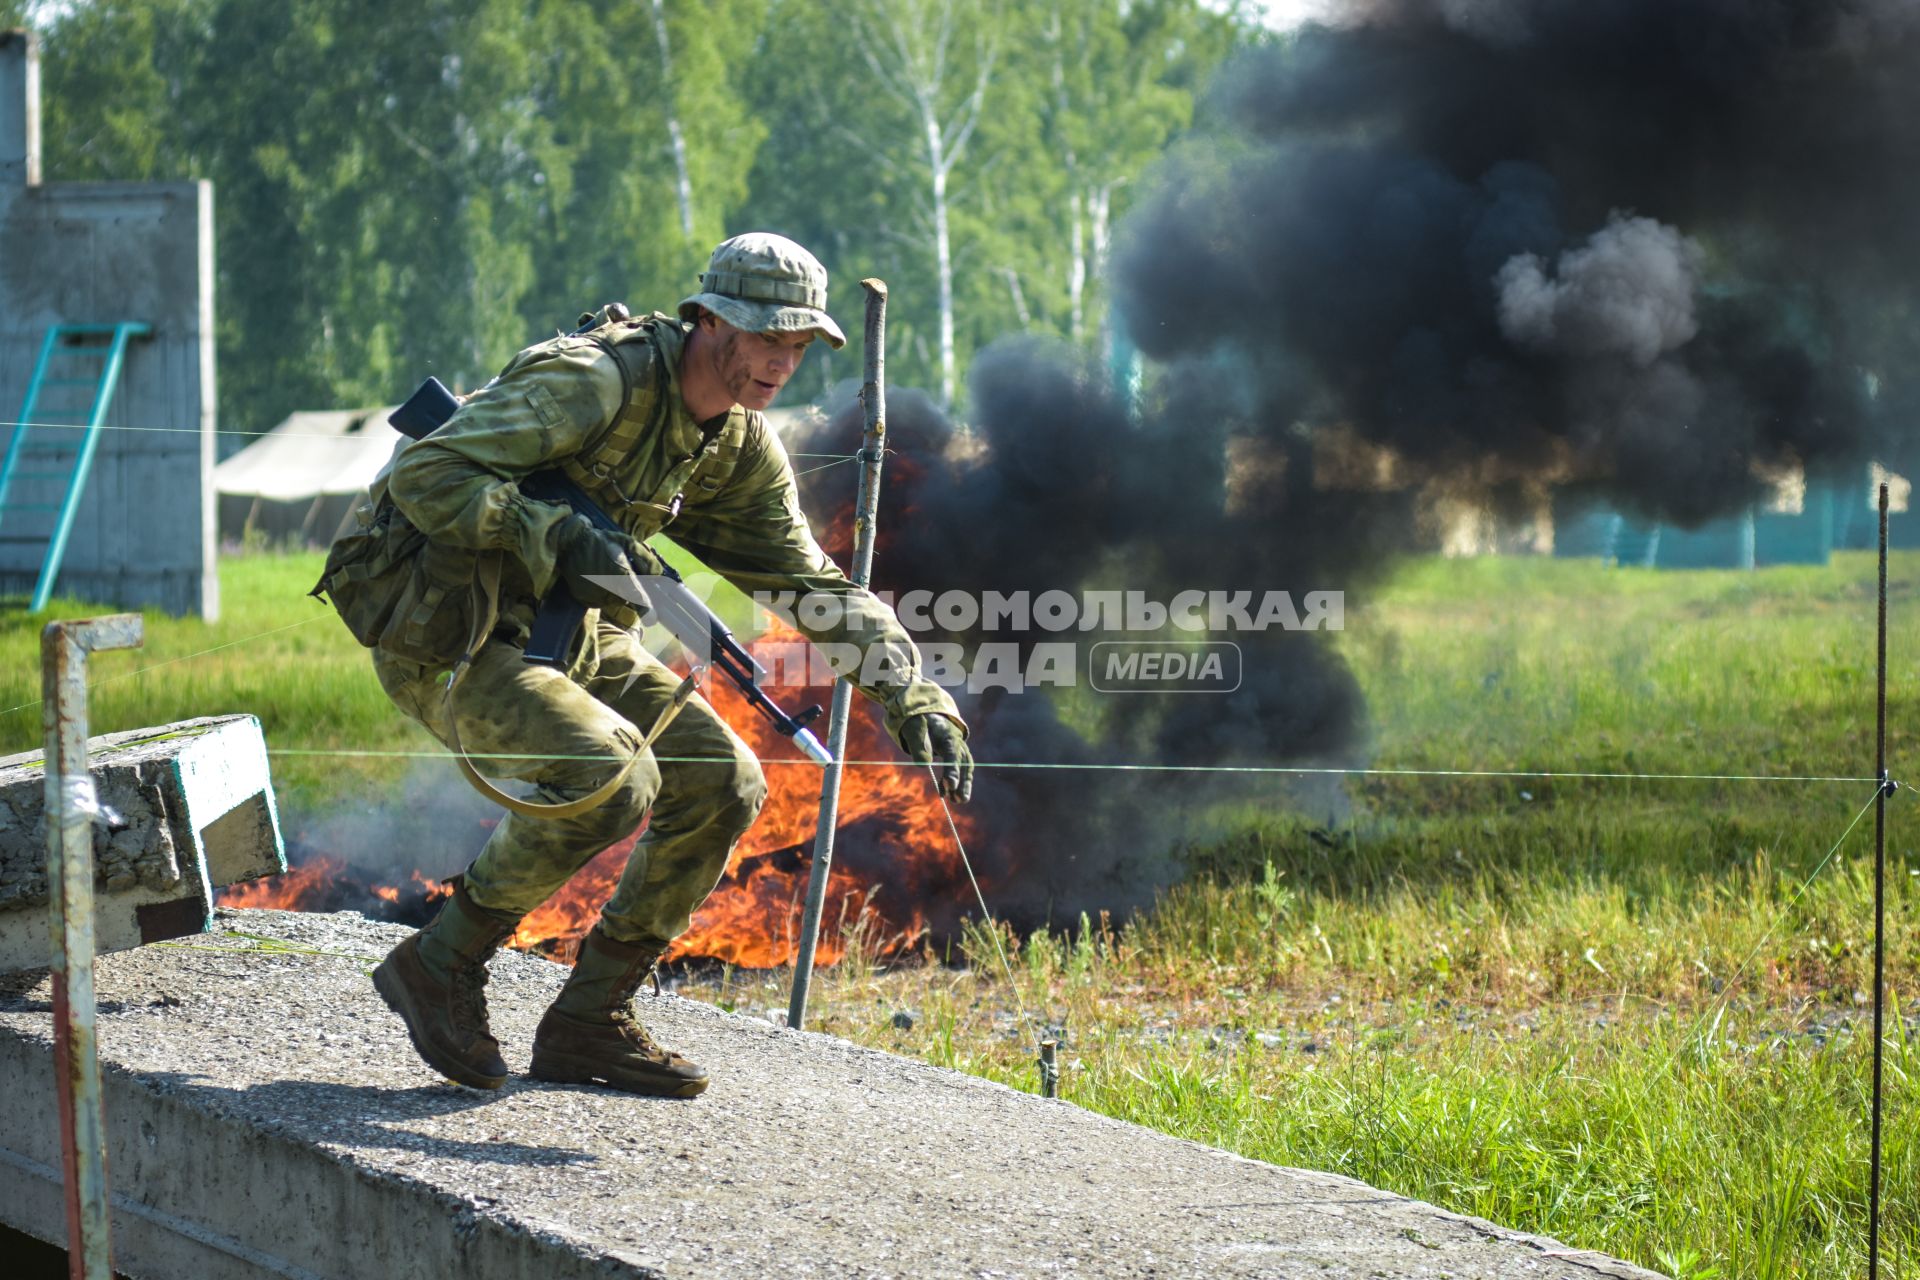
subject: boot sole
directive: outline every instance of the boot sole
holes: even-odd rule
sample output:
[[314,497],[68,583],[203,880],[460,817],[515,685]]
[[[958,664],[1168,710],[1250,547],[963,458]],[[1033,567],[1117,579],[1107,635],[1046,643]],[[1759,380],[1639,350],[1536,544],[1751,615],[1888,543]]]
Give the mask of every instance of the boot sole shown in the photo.
[[589,1060],[560,1055],[536,1053],[529,1070],[531,1078],[551,1083],[596,1085],[644,1096],[685,1099],[694,1097],[705,1091],[711,1081],[707,1076],[691,1080],[668,1078],[653,1078],[606,1071],[603,1065]]
[[384,962],[373,971],[373,985],[387,1007],[400,1018],[407,1031],[409,1040],[418,1055],[431,1068],[452,1082],[472,1088],[486,1090],[501,1090],[507,1078],[503,1075],[498,1077],[477,1073],[455,1060],[433,1052],[415,1032],[398,982]]

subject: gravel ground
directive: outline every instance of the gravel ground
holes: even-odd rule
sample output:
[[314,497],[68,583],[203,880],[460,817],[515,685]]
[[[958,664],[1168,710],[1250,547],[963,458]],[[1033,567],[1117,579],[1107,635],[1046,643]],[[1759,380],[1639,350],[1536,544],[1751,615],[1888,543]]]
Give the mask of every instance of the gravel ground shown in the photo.
[[[416,1201],[462,1240],[513,1238],[521,1250],[556,1249],[608,1276],[730,1277],[797,1276],[1377,1277],[1534,1278],[1650,1277],[1650,1272],[1394,1196],[1349,1179],[1255,1162],[961,1074],[810,1033],[794,1033],[678,997],[640,997],[641,1013],[660,1040],[709,1067],[715,1083],[702,1098],[679,1102],[635,1098],[600,1089],[546,1086],[516,1075],[501,1093],[472,1092],[433,1078],[372,989],[365,972],[407,930],[346,915],[223,910],[220,934],[100,958],[100,1039],[111,1108],[181,1106],[257,1140],[255,1160],[297,1148],[319,1174]],[[538,958],[510,952],[495,962],[489,1004],[511,1068],[523,1072],[534,1027],[566,971]],[[44,974],[0,980],[0,1046],[44,1045],[52,1033]],[[332,1244],[307,1249],[304,1274],[334,1274]],[[333,1193],[317,1184],[288,1198],[322,1214]],[[285,1227],[261,1220],[257,1244],[268,1248]],[[514,1274],[472,1258],[467,1275]],[[331,1235],[352,1237],[352,1224],[321,1224]]]

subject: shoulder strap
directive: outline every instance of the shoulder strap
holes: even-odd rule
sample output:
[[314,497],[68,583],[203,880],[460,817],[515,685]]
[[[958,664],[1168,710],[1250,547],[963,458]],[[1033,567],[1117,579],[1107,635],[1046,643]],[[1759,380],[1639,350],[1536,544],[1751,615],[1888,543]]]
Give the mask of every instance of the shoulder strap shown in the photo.
[[465,751],[458,731],[458,716],[454,703],[454,690],[471,659],[470,653],[450,676],[444,696],[448,738],[463,776],[482,796],[519,815],[546,820],[569,820],[591,812],[615,797],[639,760],[675,720],[705,676],[706,666],[697,664],[681,682],[666,706],[617,771],[590,794],[568,802],[547,803],[525,800],[500,790],[480,774]]
[[696,470],[711,491],[723,487],[736,471],[749,437],[756,431],[766,431],[764,416],[751,410],[730,422],[720,435],[664,478],[658,493],[627,498],[612,485],[612,475],[642,439],[663,429],[672,407],[665,370],[668,354],[658,336],[658,325],[671,319],[659,314],[605,328],[616,332],[597,331],[588,338],[615,360],[622,374],[624,390],[621,411],[593,447],[561,463],[568,477],[593,493],[611,489],[621,502],[646,499],[662,506],[672,505]]
[[619,339],[598,331],[588,337],[617,363],[623,382],[623,403],[612,424],[592,449],[565,461],[563,468],[576,483],[595,485],[605,482],[616,465],[626,457],[644,436],[663,427],[670,404],[664,390],[666,357],[653,333],[652,318],[623,325],[629,334]]
[[711,461],[702,476],[717,489],[728,483],[737,469],[748,439],[757,431],[767,430],[763,415],[757,411],[748,411],[737,426],[730,422],[710,453]]
[[526,801],[499,790],[478,772],[465,751],[459,731],[454,695],[480,648],[488,642],[499,615],[499,591],[503,554],[497,551],[481,555],[476,588],[483,601],[466,650],[448,675],[444,695],[448,740],[462,774],[483,796],[518,814],[561,821],[580,816],[607,802],[619,790],[646,747],[643,742],[614,775],[590,794],[572,801],[552,804]]

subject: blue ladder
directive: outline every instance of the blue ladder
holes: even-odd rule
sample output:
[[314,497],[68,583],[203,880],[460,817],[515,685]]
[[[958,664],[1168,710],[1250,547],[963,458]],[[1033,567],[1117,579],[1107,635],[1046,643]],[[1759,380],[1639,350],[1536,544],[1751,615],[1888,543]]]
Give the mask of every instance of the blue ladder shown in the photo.
[[[52,530],[0,535],[0,543],[47,545],[30,608],[37,613],[50,599],[98,445],[99,437],[118,385],[128,344],[135,338],[150,336],[152,328],[140,322],[57,325],[48,330],[31,377],[26,397],[0,467],[0,526],[18,513],[54,514]],[[12,500],[15,483],[41,491],[54,481],[66,484],[60,502]],[[28,430],[83,433],[77,441],[27,447]],[[47,469],[22,471],[21,461],[48,463]],[[72,455],[66,470],[59,469],[61,458]],[[48,376],[55,371],[75,376]]]

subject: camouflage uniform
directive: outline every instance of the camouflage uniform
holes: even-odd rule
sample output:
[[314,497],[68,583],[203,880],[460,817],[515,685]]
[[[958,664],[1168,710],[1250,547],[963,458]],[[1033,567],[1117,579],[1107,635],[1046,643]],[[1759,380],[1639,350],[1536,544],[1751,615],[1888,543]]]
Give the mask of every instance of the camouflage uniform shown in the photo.
[[[918,653],[889,608],[850,581],[819,549],[800,509],[791,463],[761,414],[737,407],[703,431],[683,405],[677,379],[690,324],[657,315],[643,320],[616,320],[524,350],[432,436],[406,445],[376,489],[432,541],[505,553],[499,625],[454,694],[463,745],[484,773],[534,783],[545,801],[573,800],[592,792],[631,753],[679,681],[622,623],[590,612],[567,672],[524,663],[521,650],[538,599],[557,582],[558,531],[566,510],[522,496],[514,480],[537,471],[563,466],[638,540],[661,531],[744,591],[830,593],[844,605],[833,627],[800,626],[814,640],[853,644],[863,653],[862,672],[888,673],[860,690],[880,705],[896,742],[911,717],[936,712],[960,722],[952,698],[920,674]],[[612,802],[564,822],[507,814],[466,876],[466,892],[484,910],[518,918],[548,898],[589,858],[653,815],[600,924],[610,938],[659,950],[680,933],[724,870],[732,846],[757,815],[767,789],[749,747],[697,696],[642,759]],[[374,663],[383,688],[399,708],[447,743],[445,671],[375,649]]]
[[[520,480],[559,469],[639,542],[663,530],[741,589],[839,597],[831,626],[802,609],[799,625],[812,638],[858,651],[861,691],[881,705],[893,740],[934,767],[941,794],[965,800],[973,767],[952,699],[920,674],[918,653],[891,611],[827,560],[806,527],[789,461],[761,415],[738,406],[703,424],[692,420],[682,393],[682,369],[696,370],[696,400],[769,397],[792,372],[808,332],[845,342],[826,309],[826,272],[809,252],[780,236],[755,232],[723,242],[679,316],[633,320],[609,307],[587,330],[526,349],[432,434],[404,446],[379,482],[365,527],[337,541],[320,584],[358,640],[372,647],[381,686],[402,710],[490,774],[532,782],[552,812],[523,815],[516,800],[429,925],[396,945],[371,977],[429,1066],[469,1087],[500,1089],[509,1071],[485,1012],[486,965],[523,915],[550,896],[589,858],[652,816],[620,883],[534,1036],[529,1074],[546,1081],[598,1084],[653,1096],[693,1098],[710,1083],[703,1068],[655,1044],[630,1004],[644,974],[712,888],[766,797],[765,781],[749,749],[702,699],[692,697],[649,750],[641,747],[681,683],[635,639],[628,589],[648,553],[561,507],[527,497]],[[590,609],[564,671],[523,660],[538,601],[562,583],[579,601],[608,603],[608,615]],[[690,335],[718,343],[688,367]],[[742,334],[774,335],[740,361]],[[448,664],[464,652],[458,680],[447,693]]]

